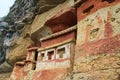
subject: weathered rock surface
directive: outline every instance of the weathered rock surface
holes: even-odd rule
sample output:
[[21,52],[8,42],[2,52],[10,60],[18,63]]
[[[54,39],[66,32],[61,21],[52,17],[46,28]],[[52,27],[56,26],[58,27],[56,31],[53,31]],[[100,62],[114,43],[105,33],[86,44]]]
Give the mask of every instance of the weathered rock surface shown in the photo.
[[71,80],[119,80],[120,78],[120,69],[119,71],[120,65],[119,66],[120,60],[120,54],[118,53],[116,54],[109,54],[105,55],[105,54],[95,56],[81,57],[81,59],[79,59],[78,64],[80,64],[79,66],[76,64],[75,63],[73,75],[72,77],[74,78]]
[[0,80],[8,80],[10,76],[12,69],[13,71],[13,66],[10,65],[6,62],[4,62],[4,63],[0,65]]
[[[82,14],[87,11],[81,11],[84,7],[80,9],[78,9],[78,13],[77,34],[76,48],[75,57],[75,61],[73,64],[73,70],[70,74],[61,75],[58,77],[54,79],[57,80],[59,79],[64,80],[120,80],[120,31],[119,12],[120,14],[119,4],[115,3],[113,4],[107,0],[102,0],[102,1],[105,5],[99,8],[97,10],[95,6],[100,6],[95,4],[94,4],[92,12],[88,15],[89,13]],[[0,74],[0,80],[5,80],[5,78],[9,76],[9,72],[13,69],[10,65],[14,65],[14,63],[18,61],[25,60],[27,53],[27,47],[35,41],[37,42],[40,38],[45,36],[46,35],[52,34],[52,31],[46,26],[44,26],[45,22],[52,17],[57,13],[62,12],[62,10],[74,5],[74,0],[22,0],[16,0],[15,4],[11,7],[10,13],[8,15],[4,20],[8,22],[9,26],[7,25],[6,27],[0,26],[0,30],[2,30],[0,33],[3,37],[0,40],[0,45],[2,45],[1,49],[0,58],[0,63],[4,63],[0,66],[0,73],[4,73],[4,74]],[[43,73],[45,73],[52,79],[54,76],[52,72],[52,71],[47,70],[49,71],[43,71]],[[62,73],[59,68],[58,72],[54,71],[54,73],[59,73],[64,74]],[[94,0],[92,0],[90,4],[93,5],[92,3],[97,2]],[[43,28],[43,31],[40,30],[40,28]],[[7,62],[4,62],[6,58]],[[6,75],[2,77],[1,76],[1,75]],[[28,76],[28,80],[29,78],[31,76]],[[115,1],[116,0],[111,0],[111,1]],[[37,73],[35,74],[39,74],[41,73]],[[5,73],[6,71],[8,74]],[[99,1],[101,0],[96,0]],[[117,6],[112,6],[115,5]],[[4,37],[3,35],[4,32]],[[51,73],[50,75],[48,74]],[[44,75],[43,78],[45,77]]]
[[0,65],[0,74],[4,73],[11,72],[13,68],[14,67],[10,65],[6,62],[4,62],[4,63]]
[[4,73],[0,74],[0,80],[9,80],[9,78],[11,74],[11,72],[6,72],[8,73]]
[[[53,1],[45,0],[37,0],[39,1],[33,0],[16,0],[14,4],[10,9],[10,11],[8,15],[4,18],[4,21],[8,22],[9,26],[7,26],[7,31],[4,27],[3,31],[4,29],[6,32],[5,36],[4,46],[7,46],[6,50],[5,48],[5,53],[8,54],[7,57],[10,63],[13,64],[16,62],[16,61],[25,59],[27,51],[26,50],[27,47],[31,44],[32,44],[32,42],[30,38],[30,32],[31,34],[30,30],[31,25],[28,24],[31,24],[34,19],[34,17],[38,14],[40,14],[58,5],[59,4],[64,2],[66,0],[58,0],[60,1],[52,0]],[[27,35],[27,39],[26,37]],[[33,23],[34,25],[34,22]]]
[[5,55],[6,57],[5,50],[6,50],[4,46],[3,48],[4,43],[3,45],[5,39],[6,29],[4,31],[4,28],[8,27],[8,23],[1,21],[0,22],[0,64],[4,62],[5,60]]
[[[47,0],[16,0],[14,4],[10,9],[10,11],[7,16],[2,19],[3,20],[8,23],[4,23],[5,22],[0,23],[0,46],[0,64],[0,69],[2,73],[4,72],[3,70],[4,66],[2,65],[6,65],[6,64],[10,66],[10,65],[14,65],[15,62],[19,61],[24,60],[26,59],[27,51],[28,50],[26,50],[29,45],[33,44],[33,41],[31,39],[31,24],[34,19],[36,15],[40,14],[56,6],[61,3],[62,3],[67,0],[51,0],[53,1]],[[1,77],[1,75],[6,75],[7,77],[7,74],[3,73],[5,74],[0,74],[0,80],[5,80],[5,77]],[[7,69],[4,71],[12,71],[11,68],[5,67]],[[9,64],[8,64],[5,62],[4,62],[6,59]],[[4,26],[2,25],[4,24]]]
[[[47,11],[39,15],[36,15],[34,20],[33,21],[32,25],[31,26],[31,38],[33,39],[38,38],[39,40],[41,36],[42,37],[46,35],[50,35],[52,33],[50,29],[46,26],[44,26],[45,22],[49,19],[55,15],[56,15],[56,13],[60,14],[59,13],[63,11],[61,10],[68,8],[68,7],[73,5],[74,3],[74,1],[72,0],[68,0],[62,4],[58,5],[54,8]],[[42,27],[44,31],[39,30],[41,29]],[[42,33],[39,33],[40,32]]]
[[49,10],[50,9],[56,6],[61,3],[65,2],[67,0],[38,0],[38,5],[37,3],[38,7],[38,13],[42,13]]

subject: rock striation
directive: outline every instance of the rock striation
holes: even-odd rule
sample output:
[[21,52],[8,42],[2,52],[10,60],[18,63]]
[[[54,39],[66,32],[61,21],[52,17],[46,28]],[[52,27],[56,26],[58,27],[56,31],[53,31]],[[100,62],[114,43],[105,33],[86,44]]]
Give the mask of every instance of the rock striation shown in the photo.
[[11,72],[12,68],[14,69],[10,77],[10,79],[15,79],[22,80],[20,79],[28,80],[26,79],[33,80],[44,80],[42,79],[49,80],[119,80],[120,78],[120,26],[120,20],[119,16],[120,12],[120,0],[16,0],[14,4],[11,8],[9,13],[4,19],[5,22],[0,22],[0,46],[1,44],[0,51],[1,49],[0,58],[0,75],[7,72],[7,73]]
[[[10,11],[6,17],[4,17],[4,21],[7,22],[8,25],[4,28],[3,29],[4,33],[5,31],[4,39],[5,37],[4,44],[3,44],[6,48],[7,49],[3,48],[5,49],[5,54],[11,53],[11,55],[17,52],[13,52],[16,51],[16,45],[17,47],[19,50],[18,46],[22,45],[26,46],[24,48],[20,47],[23,49],[27,48],[29,44],[32,44],[32,41],[29,40],[31,40],[29,34],[30,36],[30,31],[28,30],[29,31],[25,31],[30,28],[30,24],[31,24],[35,16],[44,12],[58,5],[59,4],[64,2],[66,0],[58,0],[60,1],[52,0],[53,1],[45,0],[16,0],[14,4],[10,9]],[[26,52],[25,50],[21,50],[19,51],[24,51],[22,52],[18,52],[18,55],[23,55],[20,53],[25,53],[23,54],[24,58],[21,57],[17,58],[11,60],[11,56],[10,59],[8,59],[8,54],[7,57],[5,57],[9,60],[8,61],[13,61],[9,63],[13,63],[12,64],[14,63],[18,60],[15,60],[21,58],[20,60],[25,58]],[[27,44],[22,44],[20,43],[24,42]],[[23,38],[28,38],[27,40]],[[26,40],[27,42],[27,43],[25,42]]]
[[[53,1],[47,0],[16,0],[13,5],[10,9],[10,10],[7,16],[2,18],[0,22],[0,53],[0,72],[3,73],[4,73],[8,72],[12,70],[11,65],[13,66],[16,61],[20,61],[25,59],[27,54],[27,50],[26,49],[29,45],[33,44],[33,40],[32,42],[30,35],[31,31],[31,25],[36,15],[38,15],[56,6],[61,3],[65,2],[65,0],[51,0]],[[4,68],[6,68],[6,70],[4,71],[1,70]],[[7,65],[9,65],[8,67],[4,67]],[[1,77],[0,79],[2,79]]]

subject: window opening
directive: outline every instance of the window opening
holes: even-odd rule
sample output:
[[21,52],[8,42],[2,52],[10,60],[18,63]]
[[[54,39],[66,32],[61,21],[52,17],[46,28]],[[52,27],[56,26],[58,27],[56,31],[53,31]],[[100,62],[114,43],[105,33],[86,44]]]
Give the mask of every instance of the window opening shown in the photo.
[[41,59],[43,62],[43,59],[45,55],[43,52],[41,55]]
[[35,51],[35,61],[37,61],[38,53],[38,51]]
[[84,10],[83,13],[89,13],[92,8],[94,8],[94,5],[91,5],[91,6]]
[[37,69],[36,68],[36,66],[34,66],[33,70]]
[[48,60],[51,60],[54,53],[54,51],[50,51],[49,53],[48,51],[47,57],[48,55]]
[[102,2],[107,1],[109,3],[111,3],[115,1],[116,0],[102,0]]
[[63,58],[63,56],[65,53],[65,48],[60,48],[62,49],[58,49],[58,53],[57,53],[59,56],[59,58]]

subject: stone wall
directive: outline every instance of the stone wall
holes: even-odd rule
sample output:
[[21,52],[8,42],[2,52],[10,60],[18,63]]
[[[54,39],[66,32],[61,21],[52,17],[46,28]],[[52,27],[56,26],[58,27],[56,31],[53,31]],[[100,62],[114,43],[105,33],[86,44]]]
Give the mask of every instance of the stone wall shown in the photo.
[[103,1],[97,0],[93,0],[91,1],[89,0],[87,1],[77,9],[78,21],[77,28],[78,26],[77,33],[76,50],[75,57],[75,61],[74,68],[72,76],[72,80],[119,80],[120,78],[120,70],[119,72],[120,67],[119,63],[120,45],[120,29],[119,24],[120,26],[119,19],[119,13],[120,1],[118,0],[111,0],[111,2],[108,1],[110,0]]

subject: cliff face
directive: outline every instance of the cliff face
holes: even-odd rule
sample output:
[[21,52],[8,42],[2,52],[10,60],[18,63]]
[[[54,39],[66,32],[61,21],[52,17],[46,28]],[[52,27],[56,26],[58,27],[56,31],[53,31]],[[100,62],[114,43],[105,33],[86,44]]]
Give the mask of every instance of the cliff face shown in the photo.
[[[120,1],[118,0],[83,0],[16,0],[15,4],[11,7],[10,12],[7,17],[3,19],[8,23],[7,27],[2,28],[2,36],[4,31],[5,35],[4,33],[3,41],[4,39],[4,43],[0,50],[4,51],[0,54],[0,63],[4,63],[0,66],[0,70],[5,68],[7,68],[3,66],[8,66],[6,71],[0,71],[1,73],[4,72],[9,71],[9,73],[12,69],[13,68],[9,65],[14,65],[17,61],[21,61],[26,59],[28,46],[35,46],[42,47],[45,49],[49,46],[60,43],[60,45],[64,43],[63,41],[68,39],[74,36],[74,40],[75,42],[71,49],[74,51],[72,55],[70,55],[70,60],[66,63],[59,60],[55,62],[53,59],[53,63],[48,61],[48,63],[44,65],[38,61],[36,68],[36,70],[32,70],[28,72],[28,74],[24,73],[26,74],[28,79],[39,80],[44,80],[42,79],[49,80],[119,80],[120,78],[120,64],[119,66],[120,60],[120,26],[119,28],[120,22],[119,18],[120,8],[119,10],[120,5]],[[78,30],[74,33],[65,34],[65,35],[61,37],[57,37],[57,39],[50,40],[41,42],[40,43],[40,38],[48,36],[54,33],[58,30],[63,30],[72,26],[76,25],[77,29]],[[14,70],[12,74],[13,79],[14,77]],[[56,35],[59,35],[55,33],[52,37]],[[57,49],[56,45],[53,48]],[[73,17],[76,15],[77,19]],[[21,68],[21,73],[23,69],[24,68]],[[40,56],[40,54],[38,59],[39,61]],[[16,66],[14,69],[17,70]],[[63,33],[65,32],[67,31],[63,31]],[[69,36],[71,37],[67,37],[67,35]],[[4,62],[5,60],[6,58],[6,62]],[[26,69],[27,71],[27,67],[25,67]],[[62,65],[67,65],[65,66]]]
[[[14,4],[10,9],[10,11],[6,17],[5,16],[1,23],[0,21],[0,39],[1,37],[0,46],[1,44],[0,49],[1,50],[0,57],[0,75],[2,75],[2,73],[10,72],[12,71],[12,67],[16,61],[18,61],[25,60],[27,53],[27,47],[31,45],[32,44],[34,44],[33,40],[31,40],[31,33],[33,33],[32,30],[39,28],[39,27],[38,23],[34,28],[32,25],[35,25],[36,21],[37,22],[39,21],[35,19],[40,17],[37,17],[42,13],[49,10],[50,9],[58,5],[59,4],[64,2],[66,0],[51,0],[53,1],[47,0],[16,0]],[[2,76],[0,76],[0,79],[2,79]],[[44,18],[43,16],[42,20]],[[34,19],[34,23],[33,21]]]
[[[5,51],[6,55],[8,52],[10,55],[11,56],[7,55],[8,62],[11,64],[14,64],[17,60],[21,60],[25,59],[26,55],[27,51],[26,53],[26,49],[31,43],[32,45],[32,40],[30,39],[32,22],[34,20],[35,16],[44,12],[52,8],[65,1],[66,0],[58,0],[60,1],[52,0],[54,1],[44,0],[45,1],[41,0],[16,0],[14,4],[10,9],[10,12],[8,14],[4,19],[4,21],[5,21],[10,25],[8,26],[7,24],[6,28],[3,28],[3,29],[5,33],[4,38],[5,38],[4,42],[4,46],[7,46],[7,49]],[[37,21],[36,19],[35,23]],[[35,26],[34,28],[36,28]]]

